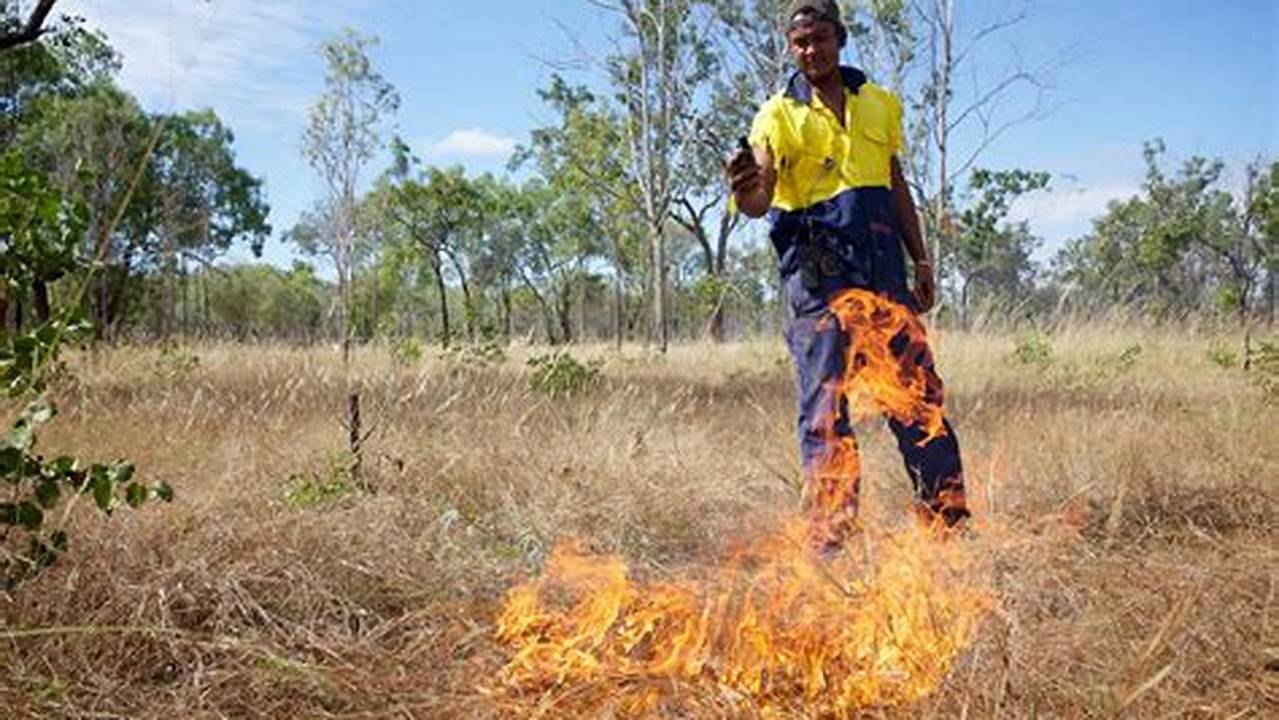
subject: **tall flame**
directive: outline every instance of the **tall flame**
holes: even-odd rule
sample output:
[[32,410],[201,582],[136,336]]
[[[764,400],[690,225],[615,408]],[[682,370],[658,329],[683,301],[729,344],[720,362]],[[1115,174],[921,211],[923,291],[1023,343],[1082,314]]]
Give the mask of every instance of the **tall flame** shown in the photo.
[[[822,560],[811,551],[808,521],[794,518],[747,543],[721,566],[689,570],[671,581],[636,581],[620,557],[591,555],[576,541],[557,545],[542,576],[510,590],[497,621],[497,639],[512,651],[501,677],[508,699],[555,714],[640,716],[688,710],[689,704],[730,714],[752,711],[844,716],[866,708],[910,704],[936,689],[969,641],[991,598],[972,577],[969,551],[963,542],[939,542],[932,529],[912,524],[894,531],[864,529],[857,551]],[[856,290],[836,298],[831,307],[850,337],[850,372],[832,392],[845,395],[864,408],[925,425],[932,437],[942,432],[939,391],[918,367],[927,351],[920,324],[908,311]],[[844,445],[832,435],[823,470],[839,478],[857,477],[856,444]],[[903,350],[918,359],[904,364],[899,358]]]
[[855,437],[835,431],[840,407],[848,407],[855,418],[886,415],[908,425],[917,425],[924,430],[923,444],[944,434],[943,389],[937,373],[931,372],[932,358],[923,324],[914,313],[902,305],[865,290],[854,289],[839,293],[828,304],[831,314],[822,321],[837,324],[847,339],[844,374],[825,388],[827,411],[821,421],[825,451],[814,467],[809,468],[805,502],[810,520],[809,542],[816,547],[839,545],[854,531],[857,522],[860,478],[860,455]]

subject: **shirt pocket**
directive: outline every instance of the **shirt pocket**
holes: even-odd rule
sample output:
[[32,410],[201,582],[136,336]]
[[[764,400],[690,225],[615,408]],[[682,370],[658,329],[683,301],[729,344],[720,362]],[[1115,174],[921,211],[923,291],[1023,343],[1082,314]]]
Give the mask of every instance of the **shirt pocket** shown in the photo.
[[853,147],[852,158],[858,185],[888,186],[890,177],[890,164],[893,153],[890,140],[888,110],[879,102],[868,100],[858,104],[854,130],[851,134]]

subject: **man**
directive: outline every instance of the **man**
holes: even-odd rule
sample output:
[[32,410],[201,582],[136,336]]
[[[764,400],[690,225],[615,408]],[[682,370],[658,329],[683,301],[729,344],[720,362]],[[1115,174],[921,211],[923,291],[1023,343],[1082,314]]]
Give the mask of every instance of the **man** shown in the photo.
[[[756,116],[748,143],[729,162],[727,169],[736,206],[750,217],[771,216],[770,237],[775,248],[791,315],[786,337],[798,375],[800,446],[805,469],[806,498],[831,494],[830,483],[839,483],[837,508],[815,506],[813,542],[823,554],[837,550],[852,527],[857,508],[858,477],[822,478],[833,437],[857,452],[846,404],[833,405],[831,388],[845,373],[850,336],[858,327],[841,327],[830,306],[831,299],[852,288],[862,289],[918,313],[932,308],[936,288],[913,203],[897,155],[902,151],[901,103],[890,91],[868,82],[861,70],[839,66],[839,54],[847,39],[835,0],[796,0],[787,8],[787,43],[798,69],[782,91],[768,100]],[[964,502],[962,469],[957,440],[948,422],[939,436],[930,437],[921,423],[888,418],[897,440],[922,513],[953,525],[968,515]],[[941,384],[926,345],[909,360],[926,371],[939,416],[942,402]],[[913,293],[907,287],[903,242],[913,261],[915,281]]]

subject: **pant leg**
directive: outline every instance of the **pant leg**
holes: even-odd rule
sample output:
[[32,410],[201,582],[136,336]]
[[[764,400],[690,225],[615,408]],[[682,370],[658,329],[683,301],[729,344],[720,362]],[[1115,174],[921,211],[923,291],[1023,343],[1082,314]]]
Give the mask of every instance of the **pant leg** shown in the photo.
[[[889,425],[895,436],[916,497],[920,504],[933,513],[940,514],[948,525],[970,515],[966,509],[962,464],[958,440],[952,425],[943,417],[943,433],[928,440],[928,433],[919,424],[902,422],[890,416]],[[902,366],[904,375],[917,368],[923,370],[927,379],[925,401],[940,408],[944,406],[944,385],[936,371],[930,346],[921,338],[912,343],[909,338],[899,336],[892,339],[890,348]]]
[[833,389],[844,372],[847,359],[848,339],[831,313],[799,315],[791,321],[787,329],[787,342],[795,364],[798,390],[798,431],[805,478],[805,506],[811,520],[811,539],[819,548],[839,544],[852,528],[856,519],[860,476],[859,455],[846,399],[837,396]]

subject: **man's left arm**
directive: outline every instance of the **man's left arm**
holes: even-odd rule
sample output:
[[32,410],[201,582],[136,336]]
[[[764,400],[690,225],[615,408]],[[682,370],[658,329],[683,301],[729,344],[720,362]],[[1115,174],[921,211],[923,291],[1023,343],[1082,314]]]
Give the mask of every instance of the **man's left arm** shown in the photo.
[[921,227],[910,190],[905,180],[898,157],[894,155],[891,160],[891,191],[894,209],[904,242],[913,262],[915,270],[915,281],[914,294],[919,305],[918,312],[925,313],[933,307],[935,300],[935,284],[932,266],[923,242]]

